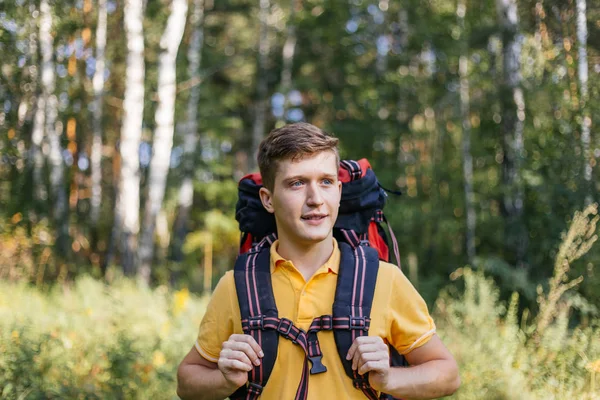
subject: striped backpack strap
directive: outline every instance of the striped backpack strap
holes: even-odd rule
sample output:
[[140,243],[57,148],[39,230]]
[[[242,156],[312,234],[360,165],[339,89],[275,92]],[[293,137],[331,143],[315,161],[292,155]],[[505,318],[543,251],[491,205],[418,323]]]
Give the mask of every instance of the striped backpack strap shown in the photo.
[[[379,265],[377,250],[360,244],[359,240],[353,240],[349,243],[340,241],[339,246],[341,253],[340,268],[333,307],[334,332],[333,332],[338,352],[346,373],[352,380],[355,388],[362,390],[369,399],[374,400],[378,398],[377,392],[369,386],[368,374],[360,375],[352,369],[352,360],[346,360],[346,355],[355,339],[360,336],[368,335],[371,320],[370,315]],[[353,238],[350,232],[348,237]]]
[[243,386],[230,396],[233,399],[255,400],[259,397],[270,376],[277,357],[278,341],[278,332],[274,330],[262,330],[265,319],[272,318],[278,318],[278,313],[273,293],[270,272],[270,259],[269,248],[274,239],[274,236],[268,236],[246,253],[239,255],[234,268],[234,277],[242,321],[243,332],[252,336],[261,347],[264,353],[260,366],[254,368],[249,373],[249,381],[248,386]]

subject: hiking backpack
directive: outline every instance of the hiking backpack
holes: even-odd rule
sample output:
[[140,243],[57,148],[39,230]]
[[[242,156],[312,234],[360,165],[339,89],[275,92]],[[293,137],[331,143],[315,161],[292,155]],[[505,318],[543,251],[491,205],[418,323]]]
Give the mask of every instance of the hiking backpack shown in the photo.
[[[392,241],[393,250],[399,267],[400,261],[397,241],[382,211],[387,197],[368,161],[363,159],[357,161],[341,160],[338,176],[343,185],[338,217],[333,229],[334,236],[338,242],[341,256],[335,296],[331,315],[324,315],[314,318],[307,332],[295,326],[291,320],[279,317],[272,289],[270,266],[270,246],[276,239],[275,217],[264,209],[259,196],[262,180],[260,174],[250,174],[240,180],[238,188],[239,197],[236,207],[236,216],[242,235],[239,255],[234,266],[234,275],[243,332],[250,335],[260,344],[264,354],[261,364],[250,371],[248,384],[239,388],[230,398],[252,400],[257,399],[267,383],[277,356],[279,336],[291,341],[302,348],[305,354],[301,379],[294,399],[307,399],[309,374],[325,373],[328,369],[321,362],[322,356],[317,333],[323,331],[332,331],[341,362],[347,375],[352,379],[355,388],[362,390],[368,399],[393,398],[385,393],[378,397],[376,391],[369,386],[368,374],[360,375],[352,369],[352,360],[346,360],[346,355],[353,341],[359,336],[368,335],[371,308],[380,260],[389,261],[390,257],[388,239]],[[407,365],[406,360],[390,345],[391,366]],[[389,226],[389,239],[382,226],[384,221]]]

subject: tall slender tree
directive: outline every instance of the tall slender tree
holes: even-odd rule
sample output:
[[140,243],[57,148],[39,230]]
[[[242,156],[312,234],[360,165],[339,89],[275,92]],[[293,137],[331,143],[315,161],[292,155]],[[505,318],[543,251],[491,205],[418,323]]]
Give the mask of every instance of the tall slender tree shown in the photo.
[[[294,19],[295,17],[296,0],[290,0],[290,12],[287,27],[287,33],[286,40],[283,47],[282,56],[283,65],[281,75],[280,90],[283,95],[286,96],[286,101],[292,87],[292,77],[293,63],[296,47],[297,36],[296,33],[296,27]],[[284,106],[283,114],[279,121],[280,122],[285,122],[285,115],[286,107]]]
[[93,136],[90,155],[91,163],[91,210],[90,214],[92,227],[96,228],[99,220],[102,191],[101,181],[102,177],[101,169],[102,149],[102,131],[104,80],[106,65],[105,55],[107,28],[107,0],[98,0],[98,18],[96,32],[96,64],[92,83],[94,94],[93,119]]
[[173,258],[177,261],[182,261],[183,257],[182,247],[187,233],[187,225],[193,201],[193,176],[195,164],[195,157],[199,135],[198,128],[198,109],[201,91],[200,78],[200,71],[204,38],[204,23],[205,5],[204,0],[194,0],[190,20],[192,35],[187,54],[188,62],[188,79],[195,83],[190,90],[186,112],[186,117],[183,152],[182,156],[183,178],[179,191],[179,205],[173,228],[173,236],[171,249]]
[[580,94],[581,126],[581,137],[583,160],[583,173],[584,181],[585,203],[589,205],[592,201],[591,191],[592,177],[592,156],[590,150],[590,136],[591,118],[588,103],[589,98],[588,79],[587,36],[588,38],[586,7],[586,0],[576,0],[577,22],[578,61],[578,75]]
[[140,276],[144,282],[149,283],[154,249],[154,235],[157,216],[161,208],[164,197],[173,141],[176,85],[176,59],[185,28],[188,5],[187,0],[173,0],[171,6],[171,12],[164,32],[160,42],[161,51],[158,72],[158,105],[155,116],[156,126],[154,136],[152,157],[150,164],[148,186],[148,196],[145,206],[144,223],[139,248]]
[[144,56],[143,13],[143,0],[124,0],[124,22],[127,45],[126,76],[125,78],[124,117],[122,124],[119,151],[120,149],[121,166],[115,218],[115,230],[112,234],[120,247],[124,274],[131,276],[136,273],[137,238],[139,231],[140,195],[139,197],[140,179],[139,152],[142,130],[144,99],[144,79],[145,75]]
[[60,132],[57,131],[58,101],[55,91],[55,71],[53,58],[54,52],[54,42],[52,34],[52,20],[51,7],[48,0],[42,0],[40,4],[40,40],[42,60],[42,83],[45,100],[45,133],[48,139],[49,146],[50,186],[53,206],[52,211],[57,230],[57,244],[63,257],[68,250],[68,223],[67,216],[68,210],[66,192],[65,194],[64,162],[60,140]]
[[254,121],[252,133],[252,150],[249,161],[249,170],[255,170],[257,165],[256,157],[259,145],[264,136],[266,121],[268,80],[267,79],[267,65],[270,49],[268,34],[268,17],[270,13],[270,0],[260,0],[260,8],[259,12],[260,28],[258,48],[259,52],[256,79],[257,91],[256,96]]
[[461,48],[459,60],[460,90],[460,105],[462,128],[462,149],[463,172],[466,215],[466,249],[469,262],[473,263],[476,253],[475,239],[476,235],[476,215],[474,203],[473,178],[473,162],[471,152],[471,133],[470,110],[469,77],[468,79],[468,41],[467,32],[465,28],[465,19],[467,8],[467,4],[466,0],[458,0],[457,11],[457,16],[460,33]]
[[504,190],[503,199],[503,210],[505,217],[505,242],[509,253],[513,254],[517,266],[522,267],[526,266],[525,256],[527,247],[527,236],[523,220],[524,197],[523,190],[523,183],[521,178],[522,160],[524,156],[524,141],[523,136],[525,116],[525,104],[523,91],[521,85],[522,78],[520,69],[521,49],[521,36],[519,30],[518,10],[516,0],[496,0],[497,8],[501,29],[503,52],[503,78],[501,91],[503,131],[503,186]]

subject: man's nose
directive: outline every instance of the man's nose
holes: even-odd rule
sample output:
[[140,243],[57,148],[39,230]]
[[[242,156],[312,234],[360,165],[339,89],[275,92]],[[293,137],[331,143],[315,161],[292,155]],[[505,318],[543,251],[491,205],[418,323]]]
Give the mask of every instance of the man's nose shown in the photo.
[[323,204],[323,197],[319,187],[317,183],[312,183],[308,185],[308,191],[307,204],[313,206],[318,206],[322,204]]

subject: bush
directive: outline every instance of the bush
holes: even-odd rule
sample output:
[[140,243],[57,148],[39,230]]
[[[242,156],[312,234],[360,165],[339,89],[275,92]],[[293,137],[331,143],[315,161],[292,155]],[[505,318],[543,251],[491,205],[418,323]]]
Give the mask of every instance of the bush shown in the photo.
[[154,290],[138,287],[132,282],[123,280],[109,287],[90,278],[81,278],[71,286],[56,287],[47,294],[24,284],[16,285],[0,284],[0,399],[139,399],[175,399],[175,381],[177,365],[192,346],[208,299],[197,299],[186,291],[171,292],[163,286]]

